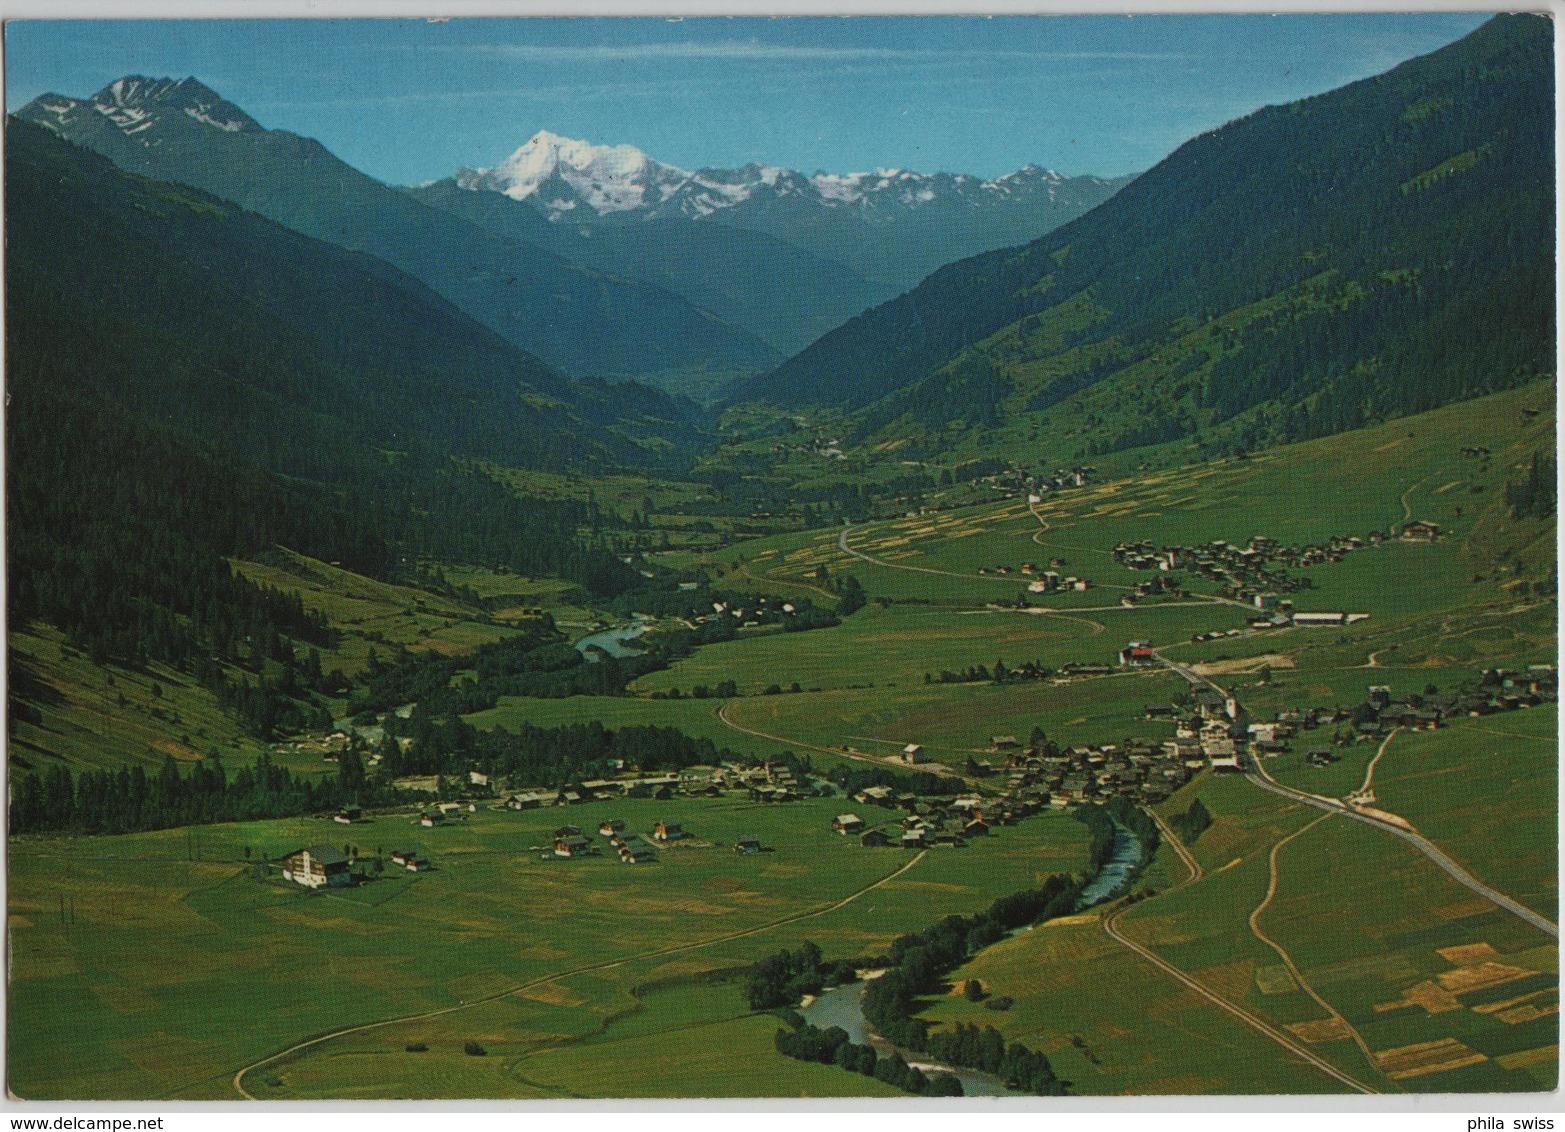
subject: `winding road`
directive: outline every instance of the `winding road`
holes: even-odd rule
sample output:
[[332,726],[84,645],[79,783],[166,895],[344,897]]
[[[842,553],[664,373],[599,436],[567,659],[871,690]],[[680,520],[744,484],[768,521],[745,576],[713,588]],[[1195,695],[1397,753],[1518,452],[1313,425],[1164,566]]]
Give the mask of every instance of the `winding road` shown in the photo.
[[[1251,783],[1268,792],[1332,813],[1337,813],[1393,834],[1415,848],[1456,882],[1556,939],[1559,934],[1557,924],[1475,877],[1404,819],[1382,811],[1371,811],[1348,805],[1337,799],[1324,797],[1278,783],[1258,760],[1251,760],[1251,768],[1245,775]],[[1202,685],[1226,697],[1226,690],[1188,667],[1169,660],[1154,649],[1154,654],[1160,662],[1193,685]]]
[[1335,815],[1327,812],[1272,845],[1269,857],[1269,877],[1267,890],[1260,904],[1253,910],[1248,919],[1250,930],[1255,937],[1275,952],[1298,987],[1329,1015],[1352,1039],[1364,1056],[1371,1070],[1378,1071],[1377,1059],[1362,1036],[1345,1017],[1313,988],[1286,949],[1264,932],[1260,926],[1260,918],[1275,899],[1279,882],[1279,853],[1284,846]]
[[1103,928],[1112,939],[1133,951],[1190,990],[1228,1013],[1343,1085],[1362,1094],[1375,1094],[1379,1091],[1342,1071],[1306,1049],[1290,1037],[1253,1013],[1231,1002],[1159,956],[1147,947],[1125,935],[1119,927],[1119,919],[1137,904],[1123,906],[1103,919]]

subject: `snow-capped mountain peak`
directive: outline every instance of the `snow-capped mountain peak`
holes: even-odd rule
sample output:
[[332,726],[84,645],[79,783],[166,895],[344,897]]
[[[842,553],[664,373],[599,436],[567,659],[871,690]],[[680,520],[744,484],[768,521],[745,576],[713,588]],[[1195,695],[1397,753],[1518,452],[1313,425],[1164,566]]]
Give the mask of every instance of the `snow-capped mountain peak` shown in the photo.
[[817,172],[808,177],[787,168],[752,163],[737,169],[704,169],[694,172],[658,161],[632,145],[602,146],[541,130],[501,163],[489,168],[463,168],[455,177],[459,188],[496,191],[517,200],[530,200],[552,219],[586,224],[604,218],[702,217],[755,199],[800,198],[825,209],[851,209],[874,214],[923,208],[941,201],[981,202],[1037,194],[1052,198],[1054,186],[1066,178],[1033,164],[990,181],[965,174],[923,174],[899,168],[879,168],[872,172],[846,173]]
[[653,207],[691,178],[688,172],[656,161],[631,145],[600,146],[541,130],[497,166],[485,169],[462,169],[456,178],[461,188],[495,190],[517,200],[535,197],[552,213],[568,211],[583,202],[598,215]]
[[62,130],[84,115],[144,144],[152,144],[159,122],[193,122],[228,133],[263,131],[263,127],[242,110],[193,77],[181,79],[155,78],[133,75],[117,79],[84,101],[57,94],[44,94],[30,105],[43,125]]

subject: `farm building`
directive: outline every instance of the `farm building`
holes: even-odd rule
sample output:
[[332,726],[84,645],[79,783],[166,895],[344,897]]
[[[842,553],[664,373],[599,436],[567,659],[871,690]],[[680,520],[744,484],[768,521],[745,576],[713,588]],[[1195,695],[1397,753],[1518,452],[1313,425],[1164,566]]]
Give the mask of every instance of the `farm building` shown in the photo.
[[554,852],[556,856],[571,858],[587,855],[590,849],[590,843],[588,839],[578,835],[562,836],[556,838],[554,846]]
[[890,836],[884,829],[872,829],[863,833],[860,838],[860,844],[865,847],[883,847],[890,844]]
[[319,845],[297,850],[284,857],[282,867],[284,878],[309,888],[348,886],[352,883],[348,857],[338,848],[328,845]]
[[842,814],[833,819],[831,826],[834,831],[846,835],[861,832],[865,826],[863,819],[854,814]]
[[928,761],[924,754],[924,748],[918,743],[908,743],[901,752],[902,759],[909,765],[917,765]]
[[682,839],[688,836],[682,828],[682,823],[662,821],[658,821],[655,826],[653,834],[654,840],[668,842]]
[[646,863],[656,860],[656,853],[652,847],[641,841],[637,840],[622,843],[618,851],[622,863],[633,864]]
[[744,835],[739,838],[734,846],[735,851],[744,854],[760,853],[762,849],[760,838],[754,835]]
[[625,824],[622,820],[616,819],[607,819],[599,823],[598,832],[601,836],[611,837],[625,828]]
[[1419,541],[1430,542],[1435,540],[1440,534],[1440,528],[1438,524],[1427,521],[1418,520],[1404,524],[1401,530],[1401,539],[1409,541]]

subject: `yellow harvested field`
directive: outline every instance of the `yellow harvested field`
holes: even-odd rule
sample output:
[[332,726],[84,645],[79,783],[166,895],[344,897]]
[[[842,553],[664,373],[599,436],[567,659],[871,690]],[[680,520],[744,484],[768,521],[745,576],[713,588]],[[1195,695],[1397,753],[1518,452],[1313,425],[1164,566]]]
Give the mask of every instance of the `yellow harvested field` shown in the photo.
[[1380,1069],[1389,1077],[1398,1080],[1450,1071],[1486,1061],[1486,1057],[1454,1038],[1449,1038],[1390,1049],[1377,1054]]
[[1294,658],[1286,654],[1275,653],[1260,656],[1243,658],[1193,665],[1191,669],[1199,674],[1207,676],[1248,674],[1257,672],[1264,667],[1276,669],[1291,669],[1295,667]]
[[1375,1012],[1385,1012],[1409,1006],[1419,1006],[1430,1014],[1437,1014],[1463,1008],[1461,1002],[1451,993],[1431,981],[1424,981],[1409,989],[1402,999],[1391,1002],[1374,1004]]
[[1555,1003],[1546,1007],[1541,1007],[1531,1004],[1524,1005],[1505,1011],[1500,1012],[1495,1016],[1501,1021],[1511,1025],[1516,1025],[1532,1021],[1539,1018],[1558,1015],[1560,1009],[1559,1004]]
[[1455,970],[1438,974],[1436,978],[1443,988],[1458,995],[1501,985],[1533,975],[1534,971],[1495,962],[1484,962],[1475,965],[1460,967]]
[[1501,1056],[1495,1059],[1498,1064],[1507,1069],[1517,1069],[1557,1061],[1559,1056],[1559,1046],[1555,1044]]
[[1352,1032],[1343,1019],[1327,1018],[1298,1023],[1288,1024],[1287,1029],[1306,1042],[1314,1044],[1350,1038]]
[[1509,999],[1498,1002],[1478,1005],[1472,1008],[1476,1014],[1495,1014],[1530,1001],[1548,993],[1553,993],[1553,988],[1540,988],[1540,989]]
[[1460,966],[1481,960],[1485,960],[1495,957],[1499,954],[1493,946],[1486,941],[1470,944],[1437,949],[1435,953],[1453,965]]

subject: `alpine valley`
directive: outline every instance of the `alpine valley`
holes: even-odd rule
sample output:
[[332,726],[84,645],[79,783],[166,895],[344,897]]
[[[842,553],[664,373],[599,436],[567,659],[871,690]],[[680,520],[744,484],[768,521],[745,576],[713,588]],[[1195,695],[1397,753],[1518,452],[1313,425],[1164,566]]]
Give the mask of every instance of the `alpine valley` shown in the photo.
[[8,944],[7,1089],[23,1100],[272,1100],[1547,1093],[1559,1085],[1554,35],[1547,17],[1510,14],[1380,75],[1199,133],[1139,176],[798,171],[768,164],[692,169],[527,125],[446,178],[389,185],[189,78],[118,77],[90,97],[45,93],[10,114],[5,135]]

